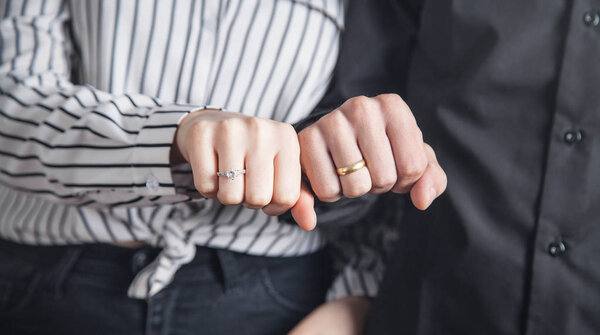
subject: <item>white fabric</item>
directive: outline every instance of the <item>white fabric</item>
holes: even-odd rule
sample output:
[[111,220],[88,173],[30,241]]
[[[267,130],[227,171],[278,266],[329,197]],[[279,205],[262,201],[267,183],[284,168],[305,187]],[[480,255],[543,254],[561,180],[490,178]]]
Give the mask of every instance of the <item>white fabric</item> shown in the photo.
[[189,167],[184,165],[173,170],[169,163],[169,150],[177,123],[190,111],[208,106],[292,123],[306,116],[321,98],[327,86],[337,57],[339,33],[344,20],[341,0],[296,1],[292,0],[179,0],[102,0],[70,1],[50,0],[4,1],[0,2],[0,202],[0,237],[21,243],[51,245],[98,242],[141,241],[164,248],[157,259],[139,273],[128,291],[131,297],[144,298],[157,293],[168,284],[179,267],[193,259],[196,245],[266,256],[291,256],[312,253],[326,243],[319,232],[305,232],[295,226],[282,224],[261,212],[237,206],[223,206],[214,200],[200,199],[193,188]]

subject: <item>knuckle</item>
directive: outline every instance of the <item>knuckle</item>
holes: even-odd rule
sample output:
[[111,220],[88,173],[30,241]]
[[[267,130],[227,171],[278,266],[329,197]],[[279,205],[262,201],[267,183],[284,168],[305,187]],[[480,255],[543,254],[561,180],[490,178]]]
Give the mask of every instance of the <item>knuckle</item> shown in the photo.
[[202,134],[209,129],[211,123],[205,120],[197,120],[199,121],[195,121],[191,126],[190,124],[190,130],[191,130],[193,134]]
[[357,132],[358,136],[369,136],[366,134],[375,134],[379,131],[384,131],[385,125],[381,122],[380,118],[374,117],[357,117],[353,119],[353,124]]
[[324,185],[320,185],[320,187],[316,187],[315,186],[314,191],[319,200],[326,202],[331,202],[339,200],[341,197],[339,186],[340,185],[331,184],[329,183]]
[[373,187],[369,192],[370,194],[374,194],[377,195],[386,193],[390,191],[390,189],[378,188]]
[[277,216],[282,214],[286,212],[289,208],[283,208],[273,204],[270,204],[270,205],[263,207],[262,210],[264,213],[270,216]]
[[196,182],[195,184],[195,188],[197,189],[199,193],[206,197],[208,197],[208,195],[212,195],[218,191],[216,186],[214,183],[206,182]]
[[377,99],[382,106],[389,108],[403,108],[403,109],[408,107],[404,101],[399,95],[395,94],[387,93],[389,94],[382,94],[378,95],[375,99]]
[[319,200],[323,202],[330,203],[336,202],[342,198],[342,195],[340,194],[336,194],[335,196],[319,198]]
[[422,160],[411,160],[406,162],[399,165],[398,168],[398,178],[406,181],[410,181],[418,179],[424,172],[427,166],[427,162]]
[[335,110],[326,116],[322,118],[323,122],[319,125],[326,131],[324,132],[331,131],[338,131],[347,127],[348,125],[348,121],[345,116],[343,112],[339,110]]
[[279,208],[283,208],[287,209],[292,207],[297,202],[299,195],[299,194],[294,193],[290,192],[286,192],[285,194],[278,195],[277,197],[273,199],[272,203],[276,204]]
[[269,204],[270,200],[271,200],[269,196],[265,194],[256,193],[254,192],[250,192],[250,193],[246,195],[246,203],[251,206],[257,208],[261,208]]
[[[432,161],[437,163],[437,158],[436,154],[434,150],[429,144],[425,143],[424,144],[424,145],[426,156],[428,156]],[[421,135],[422,137],[422,132]]]
[[[419,127],[416,126],[416,122],[415,124],[414,131],[414,135],[415,139],[414,139],[416,143],[423,142],[423,134]],[[424,153],[426,153],[425,151],[424,149]]]
[[396,94],[383,94],[376,97],[376,98],[380,105],[383,113],[399,121],[406,122],[413,118],[409,107],[406,103],[401,97]]
[[220,202],[225,205],[237,205],[242,203],[243,197],[241,194],[237,194],[233,192],[226,192],[219,190],[217,193],[217,197]]
[[352,112],[356,113],[357,112],[363,112],[371,107],[373,102],[372,99],[367,97],[363,95],[359,96],[357,96],[352,98],[348,100],[348,106]]
[[264,130],[266,124],[265,120],[255,117],[249,117],[244,119],[244,122],[247,129],[251,132],[253,132],[257,134],[260,134],[262,130]]
[[278,123],[280,130],[284,136],[291,138],[293,138],[297,137],[297,134],[295,129],[292,125],[287,123],[281,122],[282,123]]
[[398,183],[390,190],[394,193],[399,194],[405,194],[409,192],[410,188],[404,184]]
[[212,137],[213,129],[213,125],[207,121],[203,120],[196,122],[188,128],[189,130],[185,133],[186,137],[184,140],[188,143],[193,143],[197,141],[203,141],[207,140]]
[[387,173],[383,173],[381,174],[375,174],[371,176],[372,184],[373,188],[380,190],[389,190],[395,185],[397,178],[395,174]]
[[270,204],[261,208],[252,208],[254,209],[258,209],[262,210],[263,213],[269,216],[278,216],[286,212],[288,210],[277,206],[273,204]]
[[371,184],[369,183],[352,183],[346,187],[344,187],[344,195],[348,198],[356,198],[361,196],[369,192],[371,188]]
[[417,137],[418,136],[421,140],[422,142],[422,134],[420,129],[414,116],[410,110],[410,109],[407,108],[402,110],[400,114],[400,120],[404,123],[406,128],[413,131],[413,136]]
[[302,145],[308,144],[311,138],[314,137],[314,127],[308,127],[301,131],[298,135],[298,140],[301,146]]
[[298,134],[298,140],[300,144],[300,145],[309,147],[319,142],[320,136],[320,129],[314,126],[313,126],[306,128]]
[[232,136],[239,133],[243,128],[242,122],[237,118],[229,118],[219,122],[219,132],[224,136]]

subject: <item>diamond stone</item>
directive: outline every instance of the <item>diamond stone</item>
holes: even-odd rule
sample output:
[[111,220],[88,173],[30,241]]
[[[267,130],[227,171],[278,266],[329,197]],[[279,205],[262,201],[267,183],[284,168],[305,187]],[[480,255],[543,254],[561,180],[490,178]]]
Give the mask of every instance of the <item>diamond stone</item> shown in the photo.
[[217,172],[217,176],[225,177],[231,180],[233,180],[237,177],[246,173],[246,170],[244,169],[229,169],[229,170],[221,172]]

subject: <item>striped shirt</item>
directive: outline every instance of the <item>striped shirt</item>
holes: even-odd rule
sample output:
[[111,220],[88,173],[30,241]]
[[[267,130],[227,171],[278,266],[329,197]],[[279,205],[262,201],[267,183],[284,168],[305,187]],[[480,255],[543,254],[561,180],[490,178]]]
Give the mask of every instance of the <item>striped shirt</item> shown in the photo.
[[[188,112],[208,106],[291,123],[305,117],[315,106],[326,89],[337,57],[339,36],[343,21],[342,0],[86,0],[2,0],[0,4],[0,220],[0,238],[28,244],[51,245],[100,242],[141,241],[163,248],[158,258],[139,273],[130,287],[129,296],[137,298],[153,296],[168,284],[179,267],[193,259],[197,245],[263,256],[291,256],[311,253],[323,247],[325,240],[319,232],[306,232],[293,225],[280,224],[277,218],[239,206],[223,206],[215,200],[200,199],[194,189],[189,165],[170,167],[169,150],[178,123]],[[363,293],[375,289],[372,282],[361,285]]]

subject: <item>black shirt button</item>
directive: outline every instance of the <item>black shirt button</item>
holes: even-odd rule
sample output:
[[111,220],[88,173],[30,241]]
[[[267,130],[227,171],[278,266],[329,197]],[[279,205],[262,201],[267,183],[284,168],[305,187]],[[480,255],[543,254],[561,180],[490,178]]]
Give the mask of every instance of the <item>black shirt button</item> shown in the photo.
[[566,246],[564,242],[563,241],[559,241],[557,242],[553,242],[549,244],[548,249],[549,254],[554,257],[563,255],[566,251]]
[[583,133],[581,130],[577,129],[578,130],[573,130],[567,131],[564,135],[564,141],[569,144],[579,143],[582,142],[583,137]]
[[596,12],[586,12],[583,17],[583,22],[584,20],[585,25],[590,26],[598,26],[600,23],[600,14],[599,14]]

